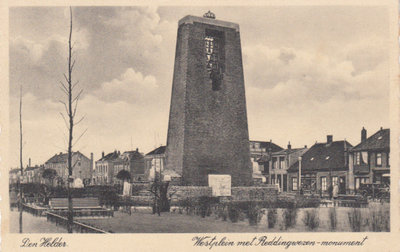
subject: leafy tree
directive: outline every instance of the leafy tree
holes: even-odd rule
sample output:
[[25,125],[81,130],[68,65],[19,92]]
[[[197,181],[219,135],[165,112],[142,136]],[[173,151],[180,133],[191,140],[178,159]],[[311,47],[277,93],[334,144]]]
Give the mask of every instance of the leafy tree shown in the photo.
[[125,170],[120,170],[122,171],[119,171],[116,177],[118,178],[116,179],[119,179],[125,182],[126,181],[130,181],[131,177],[131,175],[129,171]]
[[57,173],[56,170],[50,168],[43,170],[42,176],[44,179],[48,179],[51,183],[52,186],[53,184],[53,182],[56,177],[57,177]]

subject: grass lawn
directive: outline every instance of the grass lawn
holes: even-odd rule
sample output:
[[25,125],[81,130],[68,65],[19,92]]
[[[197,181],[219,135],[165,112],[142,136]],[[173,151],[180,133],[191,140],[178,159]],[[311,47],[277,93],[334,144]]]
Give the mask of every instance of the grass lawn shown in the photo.
[[85,219],[80,221],[88,224],[93,225],[107,231],[111,230],[116,233],[201,233],[236,232],[261,232],[267,227],[255,226],[249,226],[247,222],[237,223],[231,223],[228,219],[228,221],[217,220],[213,217],[207,217],[203,218],[199,216],[173,213],[161,213],[161,216],[155,215],[148,213],[132,213],[131,216],[125,213],[119,212],[115,212],[113,218],[101,219]]
[[[159,216],[148,213],[133,212],[132,215],[121,212],[115,212],[113,218],[99,219],[83,219],[78,221],[80,221],[107,231],[112,231],[116,233],[223,233],[246,232],[305,232],[309,231],[303,223],[303,217],[306,211],[312,209],[299,209],[297,216],[296,226],[287,230],[283,229],[283,219],[282,217],[283,209],[278,209],[277,214],[277,222],[274,228],[270,229],[268,228],[266,216],[262,217],[260,223],[256,226],[249,226],[247,219],[234,223],[228,220],[224,221],[213,216],[203,218],[196,215],[192,215],[173,213],[163,213]],[[337,210],[337,227],[336,232],[351,232],[350,226],[348,220],[348,213],[352,208],[338,207]],[[329,208],[323,207],[318,208],[319,228],[313,231],[321,232],[330,232],[329,217]],[[364,219],[370,217],[370,208],[364,208],[360,211]],[[360,231],[370,231],[370,226],[364,225]]]

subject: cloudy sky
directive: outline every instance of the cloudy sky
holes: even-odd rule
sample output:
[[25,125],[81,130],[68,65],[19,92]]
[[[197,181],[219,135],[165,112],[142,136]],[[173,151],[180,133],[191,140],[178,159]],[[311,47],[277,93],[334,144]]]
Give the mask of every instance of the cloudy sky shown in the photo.
[[[240,25],[250,139],[255,140],[272,141],[285,148],[289,140],[293,147],[310,146],[316,141],[325,142],[327,134],[332,134],[334,139],[346,139],[355,146],[359,141],[361,128],[365,125],[369,136],[381,127],[389,127],[388,12],[384,7],[306,7],[212,7],[96,7],[73,7],[73,40],[75,44],[76,70],[72,76],[84,90],[78,109],[78,117],[85,115],[85,120],[76,127],[76,138],[87,128],[87,132],[74,147],[88,156],[93,152],[96,159],[100,157],[102,151],[109,152],[116,149],[124,151],[138,147],[140,151],[147,153],[155,147],[166,143],[167,128],[178,20],[188,14],[200,16],[210,9],[215,13],[218,19],[235,22]],[[59,112],[63,111],[63,105],[57,101],[65,98],[58,85],[67,69],[67,41],[69,25],[69,13],[66,7],[19,7],[10,9],[10,90],[11,166],[18,167],[19,151],[18,111],[19,87],[23,86],[24,164],[31,156],[33,164],[41,164],[53,155],[66,149],[66,129]]]

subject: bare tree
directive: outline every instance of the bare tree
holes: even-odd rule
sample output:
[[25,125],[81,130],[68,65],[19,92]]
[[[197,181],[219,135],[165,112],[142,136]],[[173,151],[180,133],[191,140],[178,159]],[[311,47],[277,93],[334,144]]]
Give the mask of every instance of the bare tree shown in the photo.
[[19,232],[22,233],[22,219],[23,211],[22,198],[23,194],[22,189],[23,167],[22,154],[22,147],[23,149],[22,142],[23,138],[21,137],[23,136],[22,131],[22,84],[20,87],[20,102],[19,113],[20,133],[20,170],[21,174],[20,179],[20,185],[19,192],[20,190],[19,205],[20,210],[19,223]]
[[65,115],[60,112],[61,115],[66,125],[68,132],[68,158],[67,156],[68,174],[67,188],[68,194],[68,212],[67,216],[68,220],[67,228],[69,233],[72,233],[73,217],[73,208],[71,190],[71,185],[73,181],[72,174],[73,169],[76,164],[72,164],[72,159],[73,153],[72,149],[82,136],[85,134],[86,130],[80,135],[73,144],[73,139],[74,127],[81,122],[85,118],[83,117],[77,121],[75,121],[75,118],[79,100],[83,91],[83,88],[74,96],[74,91],[79,81],[72,83],[72,75],[75,64],[75,59],[73,59],[72,31],[73,26],[72,17],[72,9],[70,6],[70,26],[68,44],[68,73],[64,75],[65,81],[60,81],[61,86],[60,87],[63,92],[67,98],[67,102],[59,101],[64,105],[65,111]]

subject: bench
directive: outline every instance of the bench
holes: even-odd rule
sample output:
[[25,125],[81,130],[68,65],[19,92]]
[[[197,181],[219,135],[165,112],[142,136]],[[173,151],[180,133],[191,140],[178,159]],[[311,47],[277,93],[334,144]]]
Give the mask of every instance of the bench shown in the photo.
[[[108,209],[104,209],[104,208],[100,206],[98,198],[90,197],[86,198],[72,198],[73,208],[73,216],[76,217],[113,217],[113,211]],[[66,216],[68,211],[68,198],[51,198],[49,204],[50,210],[54,213],[62,216]]]
[[[100,206],[98,198],[91,197],[89,198],[74,198],[72,199],[73,209],[102,209],[102,207]],[[49,204],[50,209],[57,210],[68,209],[68,198],[54,198],[50,199]]]

